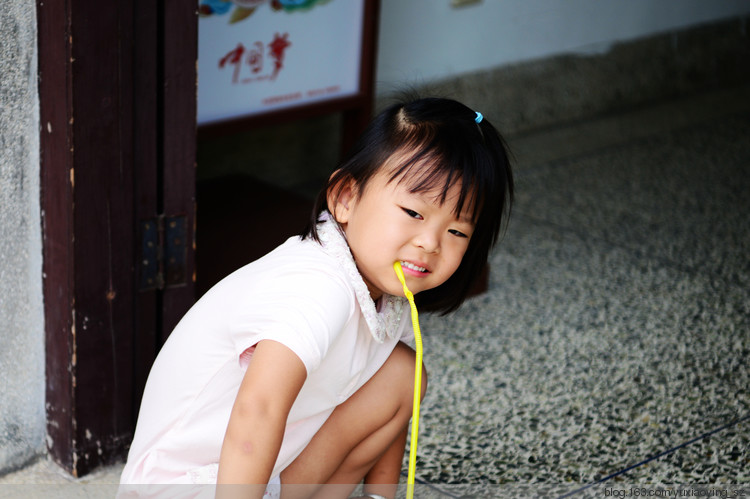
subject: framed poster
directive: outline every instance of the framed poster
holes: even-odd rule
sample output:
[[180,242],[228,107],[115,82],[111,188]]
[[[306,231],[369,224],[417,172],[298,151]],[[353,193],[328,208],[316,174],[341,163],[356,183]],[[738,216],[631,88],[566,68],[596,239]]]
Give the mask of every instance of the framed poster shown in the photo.
[[254,125],[327,112],[343,111],[371,104],[377,0],[199,0],[198,67],[198,97],[197,118],[199,130],[222,128],[228,125]]

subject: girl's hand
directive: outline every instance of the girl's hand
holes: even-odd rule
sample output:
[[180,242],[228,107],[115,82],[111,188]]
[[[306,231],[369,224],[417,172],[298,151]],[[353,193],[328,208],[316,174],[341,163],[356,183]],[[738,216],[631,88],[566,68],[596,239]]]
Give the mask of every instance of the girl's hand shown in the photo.
[[306,368],[297,355],[287,347],[275,341],[265,340],[258,343],[235,399],[221,451],[217,484],[268,484],[282,441],[288,414],[306,378]]

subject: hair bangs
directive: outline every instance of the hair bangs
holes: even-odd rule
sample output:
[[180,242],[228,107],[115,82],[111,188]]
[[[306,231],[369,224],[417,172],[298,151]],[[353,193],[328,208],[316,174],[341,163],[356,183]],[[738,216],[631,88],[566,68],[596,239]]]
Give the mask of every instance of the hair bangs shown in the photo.
[[392,169],[389,182],[405,183],[411,193],[434,194],[434,199],[441,205],[448,201],[449,192],[458,182],[460,190],[453,206],[453,211],[457,218],[465,214],[473,223],[477,223],[482,207],[485,194],[479,186],[486,185],[477,170],[475,160],[467,154],[455,154],[455,148],[446,148],[436,136],[427,142],[408,144],[390,158],[396,164],[388,166]]

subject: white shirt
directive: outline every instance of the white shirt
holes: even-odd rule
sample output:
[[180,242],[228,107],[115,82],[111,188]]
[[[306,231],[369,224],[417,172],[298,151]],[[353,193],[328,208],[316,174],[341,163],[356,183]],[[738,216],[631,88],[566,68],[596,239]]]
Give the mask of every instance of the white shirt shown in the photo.
[[322,244],[310,239],[291,238],[266,256],[238,270],[218,283],[192,307],[172,332],[153,365],[144,393],[135,435],[121,479],[122,484],[214,482],[221,448],[231,409],[250,358],[247,351],[261,340],[272,339],[290,348],[306,366],[307,378],[290,411],[282,444],[271,477],[275,477],[299,455],[335,408],[363,386],[383,364],[407,329],[409,309],[405,299],[384,294],[377,311],[342,235],[332,221],[326,221],[318,227]]

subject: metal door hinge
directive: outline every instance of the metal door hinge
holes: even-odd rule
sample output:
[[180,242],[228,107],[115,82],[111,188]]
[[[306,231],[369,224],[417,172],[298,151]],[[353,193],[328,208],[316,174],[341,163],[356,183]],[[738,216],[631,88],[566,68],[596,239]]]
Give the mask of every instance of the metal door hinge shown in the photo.
[[161,215],[155,218],[141,221],[140,227],[141,237],[141,257],[139,261],[140,279],[139,290],[143,291],[185,285],[187,281],[186,263],[187,259],[187,218],[183,216],[168,217]]

